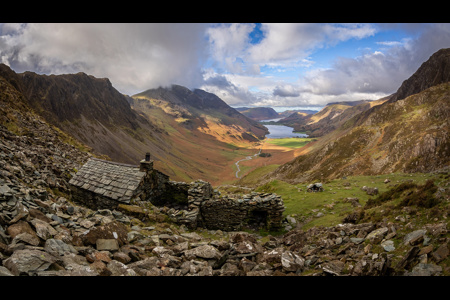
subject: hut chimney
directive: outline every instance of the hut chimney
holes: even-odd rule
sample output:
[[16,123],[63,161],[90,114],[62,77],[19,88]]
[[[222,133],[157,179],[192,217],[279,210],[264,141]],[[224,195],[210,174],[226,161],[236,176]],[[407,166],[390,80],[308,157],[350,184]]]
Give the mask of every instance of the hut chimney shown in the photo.
[[143,172],[149,172],[153,170],[153,162],[150,158],[150,154],[148,151],[145,156],[144,160],[141,160],[140,165],[140,171]]

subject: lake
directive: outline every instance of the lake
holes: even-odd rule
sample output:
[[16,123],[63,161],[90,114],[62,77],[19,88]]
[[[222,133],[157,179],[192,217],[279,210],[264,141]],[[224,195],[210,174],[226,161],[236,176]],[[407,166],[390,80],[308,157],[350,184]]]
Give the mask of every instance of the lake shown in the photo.
[[297,133],[293,132],[293,128],[291,127],[286,126],[282,125],[263,125],[268,129],[270,133],[266,135],[266,138],[270,138],[275,139],[280,138],[301,137],[308,137],[308,135],[307,134]]

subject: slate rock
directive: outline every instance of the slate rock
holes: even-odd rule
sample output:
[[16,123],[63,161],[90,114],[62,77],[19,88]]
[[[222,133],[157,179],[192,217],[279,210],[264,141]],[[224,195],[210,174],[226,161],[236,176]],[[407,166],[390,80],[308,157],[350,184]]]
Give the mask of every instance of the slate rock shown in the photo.
[[34,219],[30,221],[35,228],[36,230],[36,235],[45,241],[50,238],[51,238],[59,233],[48,223],[37,218]]
[[114,260],[113,260],[107,264],[107,268],[111,271],[111,276],[138,276],[138,275],[132,268],[128,267],[124,264],[118,261]]
[[15,251],[10,257],[3,262],[3,264],[12,274],[16,276],[23,275],[32,275],[37,272],[47,270],[51,265],[57,261],[56,257],[44,251],[24,249]]
[[285,272],[291,272],[302,271],[303,268],[305,263],[305,259],[290,251],[284,251],[281,255],[281,261],[282,267]]
[[34,246],[38,246],[40,242],[39,238],[35,235],[37,234],[30,234],[26,232],[24,232],[15,236],[12,242],[12,244],[16,244],[22,242]]
[[407,272],[403,275],[410,276],[435,276],[439,275],[442,271],[442,267],[434,264],[419,263],[414,267],[413,268],[411,272]]
[[440,262],[449,256],[450,251],[449,250],[448,245],[449,244],[445,243],[441,245],[440,245],[432,254],[433,259],[437,262]]
[[3,276],[13,276],[15,275],[11,273],[6,267],[2,266],[0,266],[0,277]]
[[115,251],[119,250],[119,244],[117,240],[115,239],[97,239],[96,244],[96,249],[99,251],[105,250],[108,251]]
[[187,260],[198,258],[196,257],[207,259],[218,259],[221,257],[221,253],[214,247],[210,245],[204,245],[188,250],[184,251],[185,256]]
[[394,242],[391,240],[386,240],[381,243],[381,245],[385,251],[390,252],[390,251],[394,251],[395,249]]
[[81,235],[81,237],[85,245],[96,245],[96,241],[99,239],[116,239],[121,247],[129,241],[127,235],[128,231],[127,227],[123,224],[117,221],[113,221],[105,225],[98,226],[91,229],[87,232]]
[[48,239],[45,243],[44,247],[45,251],[57,257],[57,256],[61,256],[67,253],[71,253],[76,254],[79,252],[71,245],[67,244],[61,240],[54,239],[52,238],[53,239]]
[[403,240],[404,245],[408,245],[411,240],[415,240],[421,236],[426,235],[424,234],[428,231],[424,229],[418,229],[420,230],[416,230],[405,235],[404,239]]
[[13,238],[17,235],[24,232],[28,233],[32,235],[36,235],[35,231],[32,228],[29,224],[28,222],[21,220],[11,225],[6,229],[6,233],[12,237]]
[[368,240],[375,244],[376,244],[382,241],[383,237],[387,234],[388,230],[388,228],[386,227],[381,227],[383,228],[379,228],[371,232],[366,236],[366,240]]

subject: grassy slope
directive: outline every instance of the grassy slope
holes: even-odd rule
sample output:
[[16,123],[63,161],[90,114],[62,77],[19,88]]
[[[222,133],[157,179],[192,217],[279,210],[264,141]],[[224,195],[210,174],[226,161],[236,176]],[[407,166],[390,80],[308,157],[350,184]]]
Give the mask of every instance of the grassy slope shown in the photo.
[[[372,187],[377,187],[380,193],[387,191],[397,184],[404,182],[413,182],[422,185],[430,178],[437,183],[448,182],[441,174],[421,173],[410,174],[398,173],[376,176],[351,176],[344,179],[337,179],[324,183],[324,192],[310,193],[306,191],[306,184],[299,184],[293,185],[280,180],[274,180],[259,187],[255,190],[263,192],[274,192],[282,196],[286,208],[285,215],[295,215],[299,221],[308,223],[303,227],[306,229],[315,226],[332,226],[342,223],[345,216],[356,209],[349,203],[344,200],[349,197],[359,199],[359,202],[363,207],[369,199],[375,198],[375,196],[371,196],[361,189],[363,186]],[[368,215],[373,214],[373,218],[383,218],[382,211],[393,203],[386,203],[386,205],[368,210]],[[387,179],[391,180],[388,184],[383,182]],[[444,205],[448,210],[448,204]],[[322,216],[318,215],[320,213],[324,214]]]

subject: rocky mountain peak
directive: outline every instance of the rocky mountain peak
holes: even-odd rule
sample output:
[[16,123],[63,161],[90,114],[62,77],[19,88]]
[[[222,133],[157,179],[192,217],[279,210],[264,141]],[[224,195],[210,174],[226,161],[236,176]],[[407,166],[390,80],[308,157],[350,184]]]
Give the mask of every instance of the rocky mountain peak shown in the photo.
[[409,96],[420,92],[430,87],[450,81],[450,48],[444,48],[436,52],[425,62],[424,62],[412,76],[403,82],[401,86],[389,101],[391,103],[405,98]]

